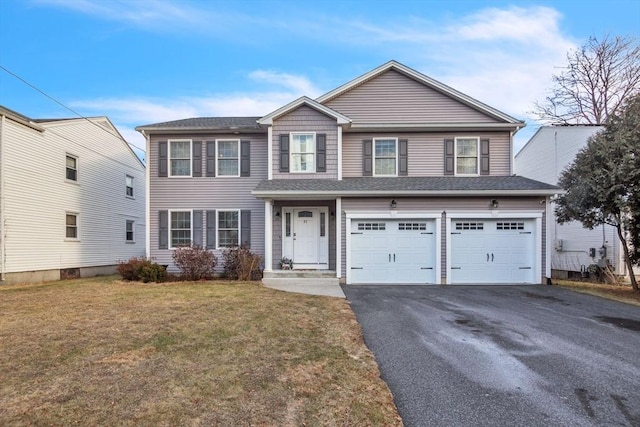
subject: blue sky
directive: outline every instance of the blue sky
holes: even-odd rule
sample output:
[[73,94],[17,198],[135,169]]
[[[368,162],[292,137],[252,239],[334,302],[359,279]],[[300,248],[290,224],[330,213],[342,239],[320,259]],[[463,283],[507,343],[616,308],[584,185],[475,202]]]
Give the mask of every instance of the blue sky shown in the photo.
[[[581,45],[589,36],[622,35],[640,39],[640,2],[636,0],[581,1],[542,1],[400,0],[236,1],[4,0],[0,2],[0,64],[60,102],[85,116],[107,115],[131,144],[144,148],[144,139],[132,129],[138,125],[197,116],[223,116],[264,115],[302,95],[316,97],[392,59],[394,59],[528,123],[515,137],[516,152],[529,139],[537,125],[530,113],[534,100],[542,100],[551,85],[551,75],[566,65],[566,52]],[[72,113],[0,68],[0,104],[33,118],[74,117]]]

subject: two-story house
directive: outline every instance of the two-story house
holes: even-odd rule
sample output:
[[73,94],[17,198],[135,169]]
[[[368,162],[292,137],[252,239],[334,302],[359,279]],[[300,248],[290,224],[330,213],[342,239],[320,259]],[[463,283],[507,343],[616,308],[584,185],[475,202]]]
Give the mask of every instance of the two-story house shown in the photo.
[[32,119],[0,105],[0,283],[34,282],[72,277],[86,277],[99,274],[114,274],[117,262],[131,257],[145,255],[145,173],[145,166],[127,144],[107,117],[64,119]]
[[137,127],[147,139],[149,157],[148,182],[148,254],[162,263],[171,264],[171,249],[192,241],[216,251],[242,243],[265,256],[265,277],[276,274],[282,257],[293,259],[293,269],[322,271],[347,284],[375,284],[542,283],[548,276],[546,230],[549,197],[558,192],[557,187],[512,174],[513,136],[524,123],[393,60],[313,100],[304,96],[262,117],[188,119]]

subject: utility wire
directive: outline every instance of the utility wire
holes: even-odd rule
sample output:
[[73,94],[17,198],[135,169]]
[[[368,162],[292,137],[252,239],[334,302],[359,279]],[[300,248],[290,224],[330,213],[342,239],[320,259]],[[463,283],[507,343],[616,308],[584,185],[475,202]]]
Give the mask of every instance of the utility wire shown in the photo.
[[140,151],[145,154],[145,161],[146,159],[146,151],[130,143],[124,139],[121,135],[112,133],[112,132],[89,119],[89,118],[83,115],[59,101],[55,98],[49,95],[17,74],[7,69],[7,68],[0,64],[0,68],[4,71],[20,81],[62,107],[68,110],[80,118],[82,118],[103,131],[121,140],[130,146]]

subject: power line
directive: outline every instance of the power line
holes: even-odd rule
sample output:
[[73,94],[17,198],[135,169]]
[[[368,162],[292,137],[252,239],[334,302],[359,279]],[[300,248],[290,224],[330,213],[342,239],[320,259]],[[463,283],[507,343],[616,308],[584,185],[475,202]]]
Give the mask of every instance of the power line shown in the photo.
[[0,64],[0,69],[1,69],[12,76],[57,104],[71,112],[80,118],[82,118],[103,131],[119,139],[124,142],[129,146],[141,151],[145,156],[145,162],[146,160],[146,151],[132,144],[125,140],[122,136],[118,134],[114,134],[107,129],[92,121],[87,117],[83,115],[59,101],[55,98],[49,95],[17,74],[7,69],[7,68]]

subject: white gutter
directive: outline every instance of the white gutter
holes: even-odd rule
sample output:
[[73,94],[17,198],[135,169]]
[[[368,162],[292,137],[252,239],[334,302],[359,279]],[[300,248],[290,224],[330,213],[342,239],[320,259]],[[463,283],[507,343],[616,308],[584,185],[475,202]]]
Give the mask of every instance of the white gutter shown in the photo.
[[145,137],[146,145],[146,152],[145,161],[146,165],[145,172],[145,181],[146,185],[145,192],[145,224],[145,254],[147,259],[150,259],[151,244],[150,239],[150,170],[150,136],[143,130],[138,131]]
[[302,192],[290,191],[251,191],[254,196],[262,198],[273,198],[271,199],[295,197],[307,199],[333,197],[396,197],[404,196],[408,197],[425,196],[445,196],[449,197],[470,196],[490,196],[494,197],[505,196],[551,196],[565,193],[565,191],[560,189],[556,190],[501,190],[464,190],[460,191],[452,190],[422,191],[409,190],[398,191],[394,190],[382,191],[306,191]]
[[0,128],[0,238],[1,242],[0,251],[0,281],[5,281],[5,253],[6,249],[5,222],[5,216],[6,212],[5,205],[5,179],[4,181],[5,167],[4,163],[5,157],[4,149],[5,145],[4,140],[6,120],[5,119],[6,116],[3,114],[1,119]]

